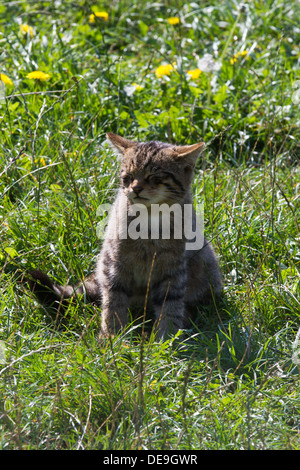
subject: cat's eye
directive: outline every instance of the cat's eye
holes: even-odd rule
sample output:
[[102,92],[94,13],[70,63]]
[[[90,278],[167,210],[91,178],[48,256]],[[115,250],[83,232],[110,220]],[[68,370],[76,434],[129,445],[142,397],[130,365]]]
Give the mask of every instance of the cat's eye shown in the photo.
[[129,185],[133,180],[134,179],[132,175],[130,174],[122,174],[121,176],[122,180],[125,185]]
[[149,176],[148,175],[147,179],[150,178],[155,177],[153,176],[158,176],[158,172],[162,169],[159,167],[155,167],[157,166],[153,167],[152,166]]
[[162,181],[162,176],[160,174],[156,173],[157,174],[153,173],[149,175],[146,179],[146,181],[147,181],[154,184],[160,184]]

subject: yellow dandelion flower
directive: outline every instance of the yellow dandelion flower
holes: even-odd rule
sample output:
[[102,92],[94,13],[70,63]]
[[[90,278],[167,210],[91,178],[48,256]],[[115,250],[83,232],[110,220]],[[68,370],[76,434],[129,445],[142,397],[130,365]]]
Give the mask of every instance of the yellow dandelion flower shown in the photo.
[[157,383],[157,381],[155,378],[150,384],[150,389],[152,389],[152,390],[156,387]]
[[34,35],[33,28],[30,26],[26,24],[21,24],[20,26],[20,30],[23,35],[27,35],[28,33],[32,38]]
[[143,87],[142,86],[135,83],[133,83],[132,86],[134,86],[136,91],[138,91],[142,90]]
[[96,17],[103,20],[104,21],[108,21],[109,16],[107,12],[101,11],[99,12],[95,12],[89,16],[89,23],[95,23],[96,21]]
[[245,56],[248,56],[248,51],[246,50],[244,50],[239,52],[235,54],[234,54],[233,58],[230,59],[230,64],[232,65],[237,61],[239,57],[246,57],[247,59],[249,58]]
[[0,79],[5,85],[9,86],[13,85],[13,82],[12,81],[7,75],[0,73]]
[[46,166],[46,162],[44,157],[39,158],[41,159],[36,158],[35,161],[36,164],[41,163],[43,167],[44,165],[44,167]]
[[178,17],[169,17],[167,20],[169,24],[174,25],[176,25],[180,23],[180,18]]
[[165,64],[167,65],[162,65],[158,67],[155,71],[155,74],[157,78],[160,78],[164,76],[169,76],[174,68],[174,66],[170,64]]
[[42,81],[47,81],[50,77],[50,75],[40,71],[36,71],[29,73],[26,77],[26,78],[39,80]]
[[187,71],[187,75],[188,74],[190,78],[194,80],[199,78],[199,77],[202,72],[198,67],[197,69],[195,69]]

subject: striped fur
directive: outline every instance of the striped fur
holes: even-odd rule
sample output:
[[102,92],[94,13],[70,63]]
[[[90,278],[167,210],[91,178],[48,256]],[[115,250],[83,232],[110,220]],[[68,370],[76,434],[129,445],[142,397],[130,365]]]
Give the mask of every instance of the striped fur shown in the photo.
[[[128,310],[137,305],[144,306],[146,293],[149,288],[148,305],[153,308],[157,323],[157,336],[162,339],[170,332],[174,332],[186,326],[186,306],[209,300],[214,295],[218,296],[222,289],[221,276],[216,256],[210,244],[205,239],[203,249],[196,251],[186,251],[185,238],[175,239],[171,226],[170,239],[164,239],[160,236],[156,239],[116,239],[114,235],[114,227],[126,217],[128,224],[131,219],[127,217],[132,205],[138,203],[149,208],[151,204],[188,204],[192,202],[190,187],[195,163],[203,147],[203,143],[187,146],[176,146],[155,141],[143,143],[132,142],[115,134],[108,133],[107,137],[113,147],[121,156],[120,187],[110,215],[105,237],[93,276],[87,279],[85,287],[87,295],[93,300],[100,301],[102,305],[101,336],[106,336],[125,327],[128,322]],[[47,288],[46,300],[49,305],[49,291],[53,293],[56,301],[72,296],[76,290],[83,292],[83,287],[55,286],[45,274],[31,273],[34,288],[41,285]],[[42,302],[43,293],[39,296],[43,289],[37,288],[36,294]]]

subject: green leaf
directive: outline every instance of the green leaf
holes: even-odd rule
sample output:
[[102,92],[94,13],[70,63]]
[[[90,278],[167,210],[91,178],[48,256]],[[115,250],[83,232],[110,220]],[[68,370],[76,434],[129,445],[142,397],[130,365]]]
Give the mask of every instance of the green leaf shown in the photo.
[[213,98],[216,103],[220,105],[224,102],[227,96],[227,87],[228,86],[224,85],[220,87],[218,91],[214,96]]
[[18,252],[16,251],[14,247],[5,247],[4,249],[7,254],[8,254],[10,258],[14,258],[14,257],[18,256]]
[[145,36],[147,33],[149,29],[149,27],[141,20],[139,23],[139,27],[142,35]]

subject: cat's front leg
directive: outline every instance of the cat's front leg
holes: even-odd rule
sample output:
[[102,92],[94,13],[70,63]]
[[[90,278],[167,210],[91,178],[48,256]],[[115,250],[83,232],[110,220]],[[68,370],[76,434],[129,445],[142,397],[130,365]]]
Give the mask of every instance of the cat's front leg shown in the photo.
[[185,305],[184,296],[185,298],[186,280],[185,275],[178,278],[175,277],[156,284],[152,287],[152,292],[151,297],[155,312],[157,332],[157,339],[162,340],[166,338],[168,334],[174,334],[180,329],[184,329],[186,322]]
[[116,289],[114,286],[110,286],[103,289],[102,296],[102,317],[101,322],[100,337],[106,337],[117,332],[127,326],[128,318],[129,296],[125,289],[119,285]]

